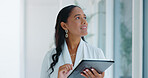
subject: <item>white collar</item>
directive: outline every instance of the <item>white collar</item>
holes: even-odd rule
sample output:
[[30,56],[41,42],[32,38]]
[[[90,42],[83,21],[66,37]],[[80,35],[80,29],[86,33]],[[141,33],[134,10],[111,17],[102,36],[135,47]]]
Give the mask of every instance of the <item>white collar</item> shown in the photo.
[[[81,39],[78,47],[76,56],[74,66],[73,68],[75,68],[79,62],[83,57],[83,53],[84,49],[83,51],[84,41]],[[65,40],[64,42],[63,55],[63,59],[65,64],[72,64],[72,62],[69,52],[69,51]]]

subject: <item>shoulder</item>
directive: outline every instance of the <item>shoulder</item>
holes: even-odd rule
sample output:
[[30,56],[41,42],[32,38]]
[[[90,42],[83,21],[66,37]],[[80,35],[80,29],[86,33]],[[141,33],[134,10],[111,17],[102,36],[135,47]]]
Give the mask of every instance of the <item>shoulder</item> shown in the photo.
[[47,52],[44,57],[44,58],[43,62],[50,63],[52,62],[52,55],[56,53],[56,49],[54,48],[53,48],[48,51]]
[[54,48],[53,48],[47,52],[45,56],[45,58],[48,57],[48,58],[52,56],[52,55],[56,53],[56,49]]
[[103,52],[102,49],[89,44],[90,43],[86,43],[85,41],[85,46],[86,46],[90,53],[88,53],[93,55],[93,57],[101,59],[104,59],[105,57]]
[[50,49],[52,50],[47,51],[47,53],[45,54],[43,62],[46,61],[50,61],[48,60],[53,57],[51,56],[56,53],[56,49],[54,48]]
[[93,51],[101,52],[102,50],[99,48],[92,45],[89,45],[91,44],[84,42],[86,43],[84,43],[87,48]]
[[47,72],[52,61],[52,59],[51,59],[53,54],[57,53],[56,52],[55,48],[53,49],[52,49],[45,54],[47,55],[45,55],[43,60],[42,63],[41,73],[40,78],[49,78],[49,75],[48,77],[49,73]]

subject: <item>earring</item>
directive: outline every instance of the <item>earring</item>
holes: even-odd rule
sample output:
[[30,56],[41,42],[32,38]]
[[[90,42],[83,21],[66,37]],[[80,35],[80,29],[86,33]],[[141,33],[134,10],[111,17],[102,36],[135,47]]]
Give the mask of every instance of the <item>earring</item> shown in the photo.
[[68,30],[65,30],[65,34],[66,32],[65,37],[66,38],[68,38]]

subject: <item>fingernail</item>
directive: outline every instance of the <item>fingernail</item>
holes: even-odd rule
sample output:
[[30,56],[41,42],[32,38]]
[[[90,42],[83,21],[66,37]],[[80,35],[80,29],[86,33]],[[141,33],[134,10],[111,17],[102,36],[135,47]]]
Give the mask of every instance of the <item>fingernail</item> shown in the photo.
[[87,68],[86,71],[89,71]]
[[91,70],[93,71],[95,69],[92,68]]

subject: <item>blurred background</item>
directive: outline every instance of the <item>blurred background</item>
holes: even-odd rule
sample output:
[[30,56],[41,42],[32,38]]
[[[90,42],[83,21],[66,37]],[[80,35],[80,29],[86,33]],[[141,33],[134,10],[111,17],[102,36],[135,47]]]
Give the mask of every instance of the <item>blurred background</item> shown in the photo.
[[102,49],[107,59],[113,59],[116,63],[106,70],[106,71],[109,78],[148,78],[147,71],[148,73],[148,48],[147,50],[148,44],[148,25],[148,7],[148,1],[146,0],[2,0],[0,2],[0,78],[40,78],[41,67],[43,59],[45,55],[50,49],[55,47],[54,42],[54,37],[56,18],[58,13],[60,9],[68,5],[74,4],[80,6],[83,10],[87,17],[88,27],[88,35],[84,37],[88,43]]

